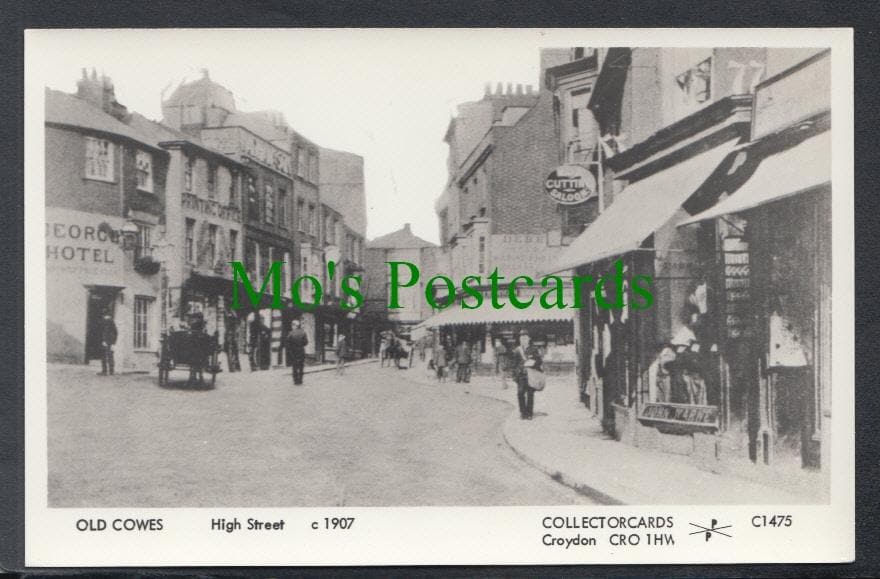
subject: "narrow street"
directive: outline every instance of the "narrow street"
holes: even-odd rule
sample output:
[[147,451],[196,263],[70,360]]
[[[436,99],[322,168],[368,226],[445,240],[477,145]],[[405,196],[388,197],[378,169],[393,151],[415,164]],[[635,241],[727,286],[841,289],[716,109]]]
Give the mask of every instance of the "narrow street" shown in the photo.
[[557,505],[590,503],[590,499],[558,483],[522,462],[502,440],[501,425],[513,409],[506,403],[463,393],[452,385],[425,385],[413,379],[421,369],[397,370],[370,364],[349,369],[343,378],[330,371],[306,375],[305,386],[293,387],[289,373],[277,371],[219,375],[215,390],[187,389],[185,372],[172,374],[173,386],[161,389],[153,375],[95,376],[93,367],[51,366],[49,372],[49,504],[53,507],[210,507],[518,505]]

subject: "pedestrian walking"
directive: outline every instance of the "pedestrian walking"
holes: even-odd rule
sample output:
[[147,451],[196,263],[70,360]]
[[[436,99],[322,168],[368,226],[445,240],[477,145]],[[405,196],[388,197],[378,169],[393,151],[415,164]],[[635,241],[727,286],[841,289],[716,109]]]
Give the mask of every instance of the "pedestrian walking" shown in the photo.
[[436,375],[438,383],[446,383],[446,372],[448,360],[447,352],[443,343],[442,342],[437,345],[434,357],[434,363],[436,370]]
[[517,395],[521,419],[528,420],[533,419],[534,395],[535,390],[529,382],[529,369],[542,372],[542,357],[538,348],[531,345],[529,334],[523,329],[519,335],[519,346],[511,352],[510,361],[513,375],[517,385]]
[[472,359],[471,345],[466,340],[462,340],[459,344],[456,350],[456,362],[457,366],[456,377],[456,382],[459,383],[464,382],[469,384],[470,378],[470,367]]
[[337,375],[343,375],[347,358],[349,354],[347,340],[345,334],[339,334],[336,351],[337,358],[336,371]]
[[496,339],[495,342],[494,352],[495,362],[495,374],[498,375],[506,370],[506,363],[507,349],[501,339]]
[[309,342],[307,334],[302,328],[300,320],[294,320],[292,324],[292,328],[287,337],[286,342],[288,358],[291,360],[293,381],[294,385],[301,385],[303,380],[305,357],[305,348]]
[[109,311],[104,314],[101,324],[102,354],[101,365],[102,363],[102,369],[99,375],[114,375],[114,349],[118,335],[117,328]]

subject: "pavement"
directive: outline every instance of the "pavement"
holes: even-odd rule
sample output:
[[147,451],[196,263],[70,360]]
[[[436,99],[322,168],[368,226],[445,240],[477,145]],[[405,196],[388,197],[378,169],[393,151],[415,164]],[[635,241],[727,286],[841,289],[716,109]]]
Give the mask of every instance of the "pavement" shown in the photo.
[[[453,380],[436,386],[461,389],[468,393],[502,400],[512,405],[512,412],[503,425],[503,435],[506,442],[521,459],[556,480],[604,504],[688,504],[812,504],[829,501],[818,489],[824,487],[818,474],[802,471],[791,473],[773,471],[751,462],[727,464],[722,461],[710,466],[693,462],[689,457],[642,449],[614,440],[603,432],[600,423],[580,401],[571,376],[548,376],[546,389],[535,394],[534,420],[520,420],[518,411],[515,385],[511,382],[505,390],[499,377],[477,375],[467,384],[456,384]],[[425,370],[413,369],[412,374],[425,383],[434,383]]]

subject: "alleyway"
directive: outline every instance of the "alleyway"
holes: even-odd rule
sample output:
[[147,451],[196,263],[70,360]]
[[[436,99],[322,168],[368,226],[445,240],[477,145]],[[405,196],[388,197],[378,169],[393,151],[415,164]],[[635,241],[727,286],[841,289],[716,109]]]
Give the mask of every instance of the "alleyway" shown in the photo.
[[466,393],[452,385],[425,385],[419,369],[399,371],[370,364],[350,369],[343,378],[330,371],[307,375],[304,387],[294,387],[287,372],[277,371],[218,375],[216,390],[187,390],[184,372],[171,377],[182,381],[163,390],[154,376],[132,375],[103,378],[95,376],[93,367],[52,366],[49,372],[49,504],[53,507],[203,507],[218,506],[257,507],[308,506],[557,505],[590,503],[590,499],[558,483],[520,460],[503,441],[501,426],[513,409],[506,403]]

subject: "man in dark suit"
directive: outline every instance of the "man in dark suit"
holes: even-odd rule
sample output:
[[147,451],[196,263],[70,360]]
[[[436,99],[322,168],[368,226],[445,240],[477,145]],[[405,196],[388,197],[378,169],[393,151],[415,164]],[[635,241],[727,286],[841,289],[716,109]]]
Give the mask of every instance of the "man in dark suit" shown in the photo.
[[527,368],[533,368],[538,371],[542,370],[542,357],[539,349],[530,344],[530,337],[526,330],[521,330],[519,336],[519,346],[512,350],[509,355],[509,360],[512,374],[517,384],[517,394],[521,419],[531,420],[533,416],[534,396],[535,390],[529,386]]
[[101,324],[102,356],[101,362],[102,366],[102,370],[99,375],[114,375],[114,354],[113,349],[117,340],[118,331],[109,311],[104,314]]
[[287,348],[288,356],[291,361],[293,380],[294,385],[301,385],[303,382],[305,355],[305,348],[309,342],[307,334],[302,328],[299,320],[292,321],[292,328],[287,337]]

